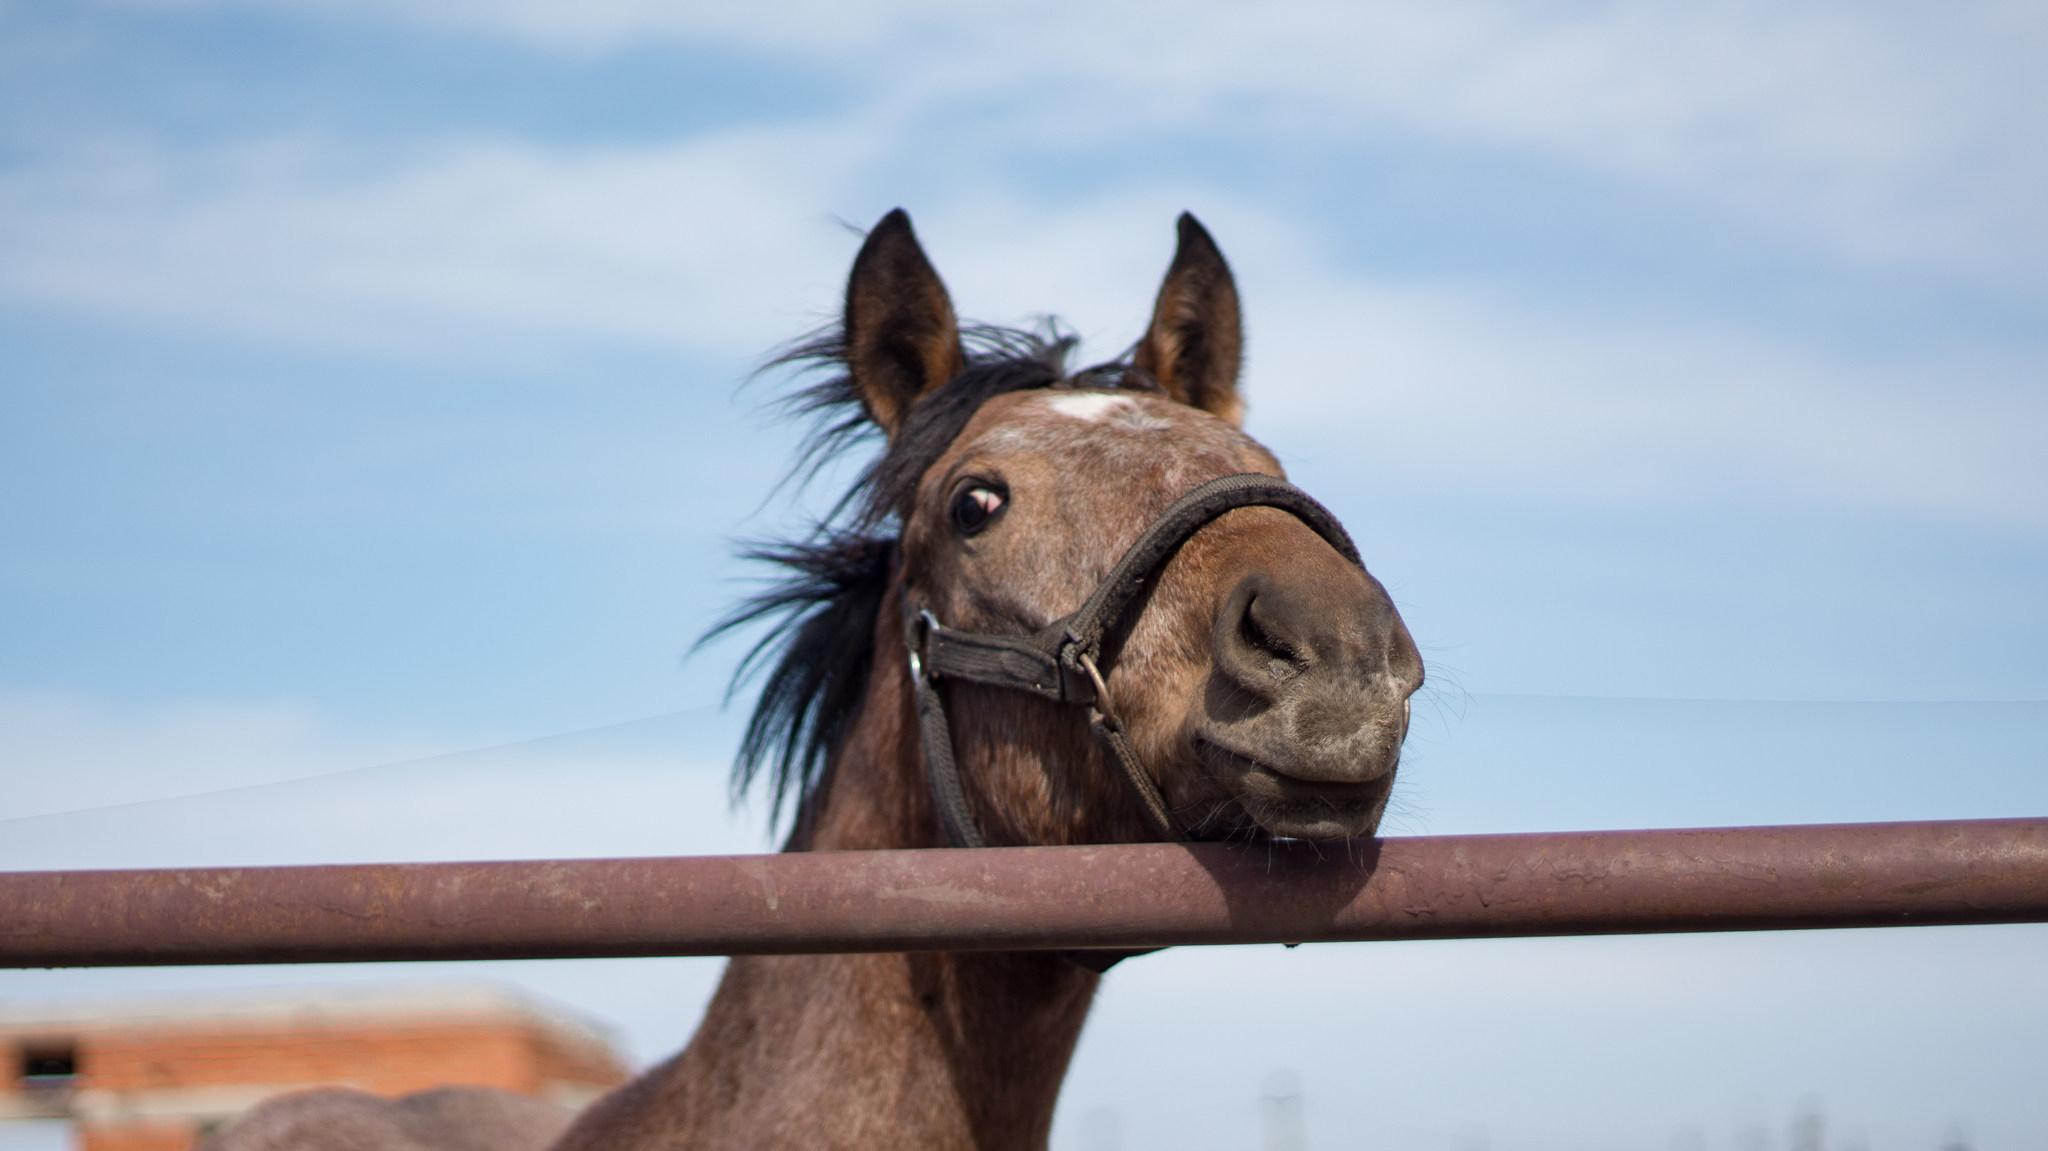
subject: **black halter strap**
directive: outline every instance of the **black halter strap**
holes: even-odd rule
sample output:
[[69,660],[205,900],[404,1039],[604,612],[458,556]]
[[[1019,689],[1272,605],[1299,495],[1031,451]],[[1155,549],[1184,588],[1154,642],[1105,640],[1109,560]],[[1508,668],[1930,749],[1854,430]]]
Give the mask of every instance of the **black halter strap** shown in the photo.
[[950,728],[938,682],[952,679],[1025,691],[1050,700],[1088,707],[1091,727],[1130,788],[1157,835],[1166,840],[1187,840],[1187,832],[1172,816],[1153,779],[1133,753],[1108,693],[1105,642],[1113,630],[1136,622],[1127,609],[1150,589],[1167,562],[1202,528],[1233,509],[1251,506],[1274,507],[1296,516],[1354,564],[1362,564],[1355,546],[1337,519],[1312,497],[1282,480],[1260,474],[1238,474],[1209,481],[1180,497],[1145,529],[1079,610],[1026,637],[993,635],[950,629],[906,599],[907,645],[929,781],[949,842],[956,847],[985,847],[961,781]]

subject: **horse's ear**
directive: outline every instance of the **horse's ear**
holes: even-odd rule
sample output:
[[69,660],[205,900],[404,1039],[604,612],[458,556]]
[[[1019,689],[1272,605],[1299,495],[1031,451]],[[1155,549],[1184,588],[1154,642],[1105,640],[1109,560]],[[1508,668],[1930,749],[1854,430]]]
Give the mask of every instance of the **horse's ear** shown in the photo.
[[967,363],[949,293],[917,242],[908,214],[900,208],[891,211],[870,231],[854,263],[848,286],[844,322],[845,356],[851,383],[873,421],[893,437],[916,399],[958,375]]
[[1239,298],[1230,269],[1210,235],[1191,213],[1183,213],[1178,220],[1178,248],[1160,289],[1150,327],[1135,349],[1133,365],[1156,380],[1172,398],[1213,413],[1234,425],[1241,423],[1244,407],[1237,390],[1242,350],[1242,331]]

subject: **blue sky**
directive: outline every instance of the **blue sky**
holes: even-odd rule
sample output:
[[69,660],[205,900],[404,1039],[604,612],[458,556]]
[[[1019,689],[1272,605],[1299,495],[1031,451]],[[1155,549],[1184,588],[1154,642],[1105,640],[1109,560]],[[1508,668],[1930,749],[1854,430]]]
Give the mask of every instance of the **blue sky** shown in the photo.
[[[737,649],[684,653],[743,585],[729,542],[801,521],[804,501],[769,496],[795,435],[762,412],[778,382],[740,386],[767,350],[829,316],[862,225],[903,204],[967,315],[1007,323],[1057,311],[1105,358],[1135,338],[1183,208],[1201,215],[1236,266],[1248,311],[1250,428],[1344,518],[1399,602],[1433,669],[1390,830],[1405,833],[2042,814],[2048,792],[2048,122],[2048,21],[2022,5],[1673,4],[787,5],[717,13],[661,4],[136,2],[0,6],[0,766],[0,866],[33,867],[744,850],[766,844],[764,811],[725,809],[719,779],[737,724],[715,707]],[[1256,1140],[1256,1085],[1278,1066],[1301,1074],[1314,1146],[1779,1149],[1799,1108],[1824,1110],[1832,1149],[2040,1145],[2048,1120],[2014,1067],[2039,1069],[2045,932],[2021,929],[1172,953],[1118,970],[1083,1048],[1054,1139],[1064,1149],[1114,1125],[1125,1148]],[[470,965],[613,1019],[642,1057],[682,1042],[715,964]],[[421,969],[0,974],[8,998],[264,980],[419,977]]]

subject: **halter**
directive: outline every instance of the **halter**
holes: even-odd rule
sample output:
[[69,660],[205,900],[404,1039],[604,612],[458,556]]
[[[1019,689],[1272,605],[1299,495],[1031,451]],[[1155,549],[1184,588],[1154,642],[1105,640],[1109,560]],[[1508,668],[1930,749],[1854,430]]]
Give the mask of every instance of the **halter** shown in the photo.
[[929,782],[949,842],[956,848],[986,846],[963,789],[939,682],[948,679],[1021,690],[1053,701],[1088,708],[1089,725],[1130,788],[1155,832],[1166,841],[1191,838],[1171,815],[1158,788],[1132,750],[1105,683],[1114,656],[1104,657],[1105,640],[1113,631],[1125,635],[1143,609],[1127,617],[1127,609],[1150,589],[1162,568],[1202,528],[1231,510],[1251,506],[1272,507],[1292,514],[1354,564],[1364,567],[1355,546],[1337,519],[1315,499],[1283,480],[1260,474],[1236,474],[1210,481],[1182,495],[1144,530],[1079,610],[1028,636],[993,635],[946,628],[929,611],[906,604],[907,645]]

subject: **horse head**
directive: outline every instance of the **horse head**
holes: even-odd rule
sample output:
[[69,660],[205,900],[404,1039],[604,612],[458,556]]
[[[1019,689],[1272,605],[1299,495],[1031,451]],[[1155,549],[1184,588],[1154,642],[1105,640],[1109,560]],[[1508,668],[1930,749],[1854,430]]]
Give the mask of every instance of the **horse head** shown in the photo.
[[[796,627],[749,734],[753,766],[779,752],[786,781],[806,723],[815,775],[800,784],[814,813],[845,761],[870,761],[861,745],[916,730],[908,681],[919,674],[920,619],[944,637],[1036,637],[1041,684],[941,672],[930,683],[949,743],[901,749],[929,775],[951,751],[967,819],[987,844],[1058,844],[1261,836],[1329,840],[1372,834],[1386,806],[1423,663],[1386,590],[1357,560],[1341,530],[1276,506],[1234,506],[1202,522],[1135,583],[1094,649],[1103,671],[1096,688],[1078,687],[1072,659],[1059,671],[1059,624],[1087,603],[1136,541],[1188,492],[1228,476],[1285,477],[1275,457],[1241,429],[1241,316],[1232,272],[1206,230],[1188,215],[1145,335],[1120,361],[1069,371],[1070,338],[960,325],[944,285],[900,209],[873,228],[853,265],[840,328],[798,352],[839,370],[807,394],[811,406],[843,413],[836,430],[879,429],[887,444],[853,498],[859,530],[778,555],[832,593]],[[1125,744],[1127,772],[1090,722],[1108,713]],[[1164,805],[1165,818],[1148,820],[1129,783],[1132,775]],[[863,659],[873,665],[856,679],[819,663]],[[930,845],[936,825],[925,810],[920,834],[894,845]]]

